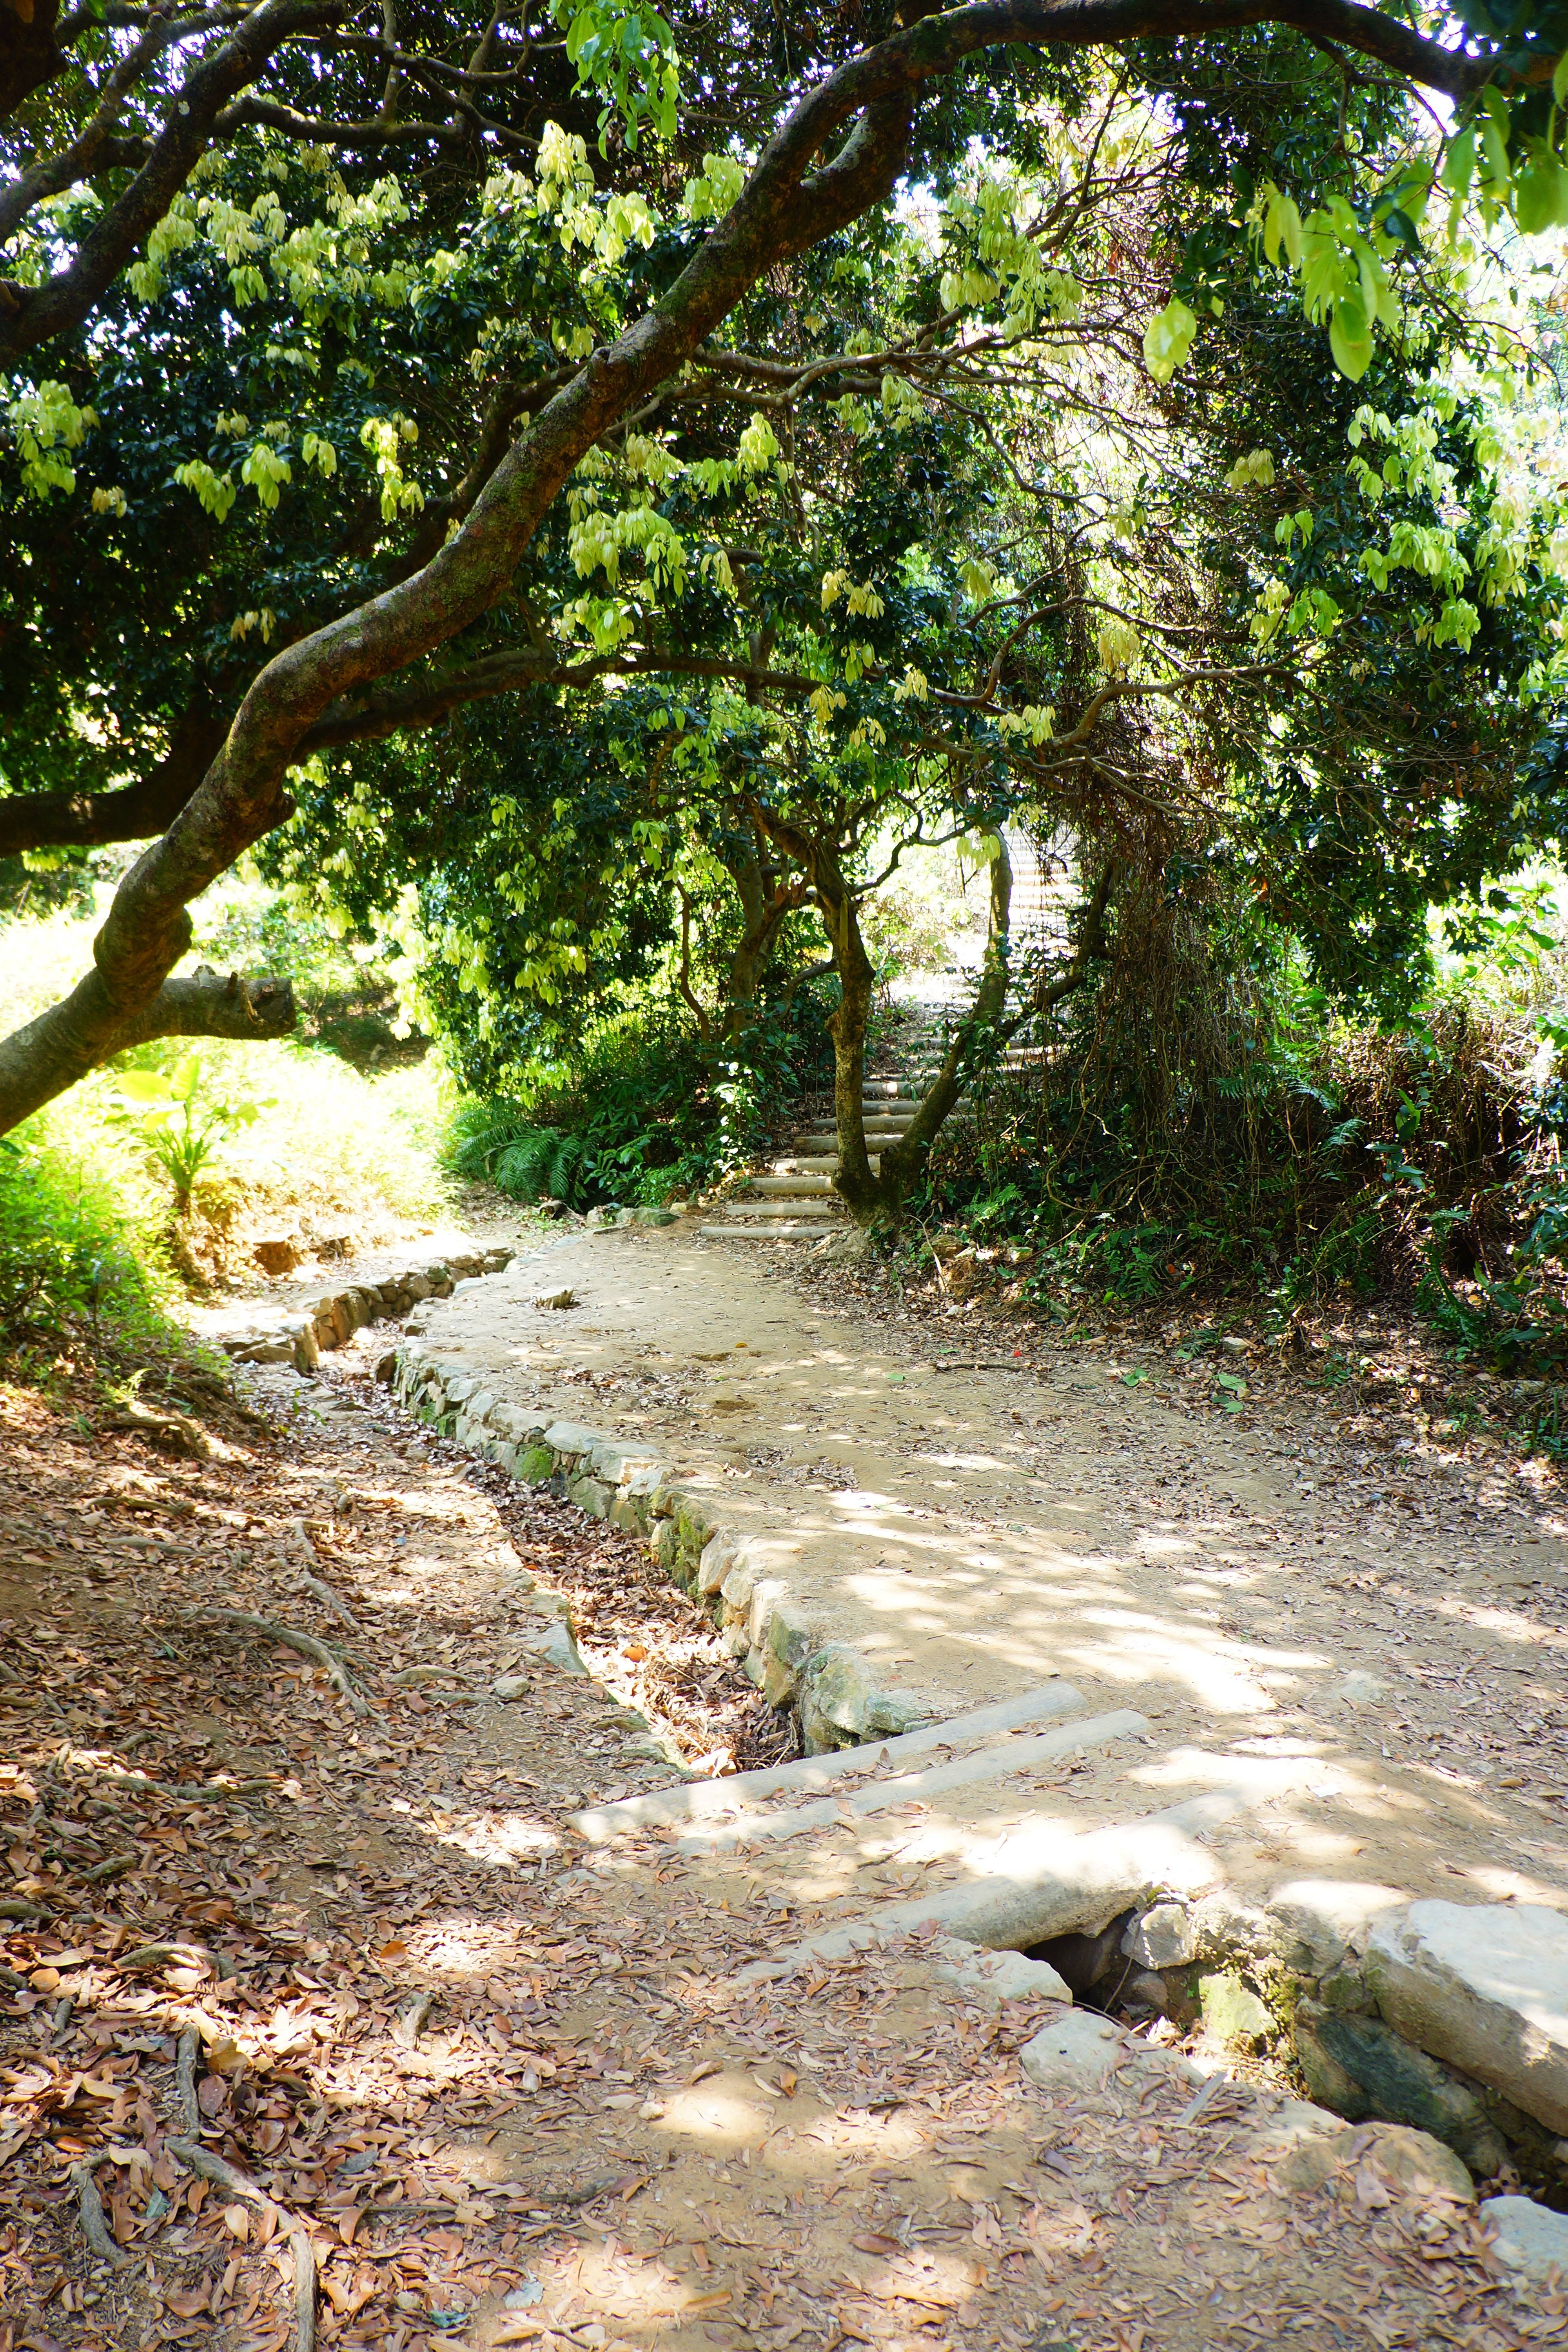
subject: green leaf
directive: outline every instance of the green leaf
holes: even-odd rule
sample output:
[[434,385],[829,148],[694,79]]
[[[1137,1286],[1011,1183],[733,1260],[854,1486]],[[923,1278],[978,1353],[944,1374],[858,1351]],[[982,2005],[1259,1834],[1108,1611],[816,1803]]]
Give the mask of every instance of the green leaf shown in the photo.
[[173,1098],[170,1078],[163,1073],[132,1071],[121,1074],[116,1080],[116,1091],[129,1103],[145,1105],[166,1104]]
[[1265,216],[1263,240],[1266,256],[1271,263],[1278,263],[1281,245],[1292,268],[1300,268],[1302,255],[1302,226],[1299,211],[1293,200],[1281,191],[1275,188]]
[[1475,129],[1470,124],[1450,142],[1439,176],[1442,185],[1458,198],[1467,195],[1473,178],[1475,164]]
[[1552,87],[1553,100],[1559,107],[1568,104],[1568,51],[1559,59],[1552,77]]
[[1195,314],[1182,299],[1173,297],[1165,309],[1150,321],[1143,337],[1143,352],[1149,370],[1155,382],[1164,383],[1187,359],[1197,321]]
[[1536,236],[1552,227],[1568,224],[1568,170],[1551,151],[1534,143],[1515,173],[1513,184],[1513,208],[1520,229],[1526,235]]
[[1347,295],[1335,304],[1330,323],[1330,346],[1336,366],[1347,379],[1355,383],[1365,373],[1373,356],[1373,337],[1362,305],[1354,296]]

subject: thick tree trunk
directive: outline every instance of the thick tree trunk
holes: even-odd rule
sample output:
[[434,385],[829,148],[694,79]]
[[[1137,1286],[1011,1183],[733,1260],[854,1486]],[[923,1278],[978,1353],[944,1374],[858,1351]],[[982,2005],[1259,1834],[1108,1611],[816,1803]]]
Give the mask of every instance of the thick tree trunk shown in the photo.
[[289,981],[268,977],[250,981],[232,972],[226,978],[205,965],[190,975],[168,980],[129,1015],[112,1003],[97,971],[82,981],[69,997],[0,1044],[0,1100],[6,1104],[9,1124],[16,1124],[115,1054],[163,1036],[210,1036],[255,1042],[288,1035],[296,1026],[296,1006]]
[[[189,902],[292,810],[283,780],[311,727],[333,704],[410,664],[470,625],[506,592],[534,532],[583,454],[684,362],[768,267],[814,244],[890,193],[907,152],[915,89],[931,68],[914,54],[900,59],[889,94],[836,75],[805,100],[769,144],[747,187],[659,304],[588,362],[549,404],[493,473],[462,529],[418,574],[280,651],[252,683],[216,761],[163,839],[144,854],[121,884],[94,949],[95,972],[0,1053],[0,1133],[129,1042],[134,1023],[190,944]],[[833,161],[809,171],[826,139],[857,111],[861,116]]]

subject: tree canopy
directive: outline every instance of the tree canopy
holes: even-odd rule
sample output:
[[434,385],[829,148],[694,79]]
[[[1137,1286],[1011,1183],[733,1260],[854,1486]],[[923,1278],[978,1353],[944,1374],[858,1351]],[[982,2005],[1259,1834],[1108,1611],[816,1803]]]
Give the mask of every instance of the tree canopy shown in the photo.
[[[170,982],[190,940],[189,902],[247,849],[360,913],[412,902],[428,962],[458,976],[448,1014],[491,1075],[528,1053],[574,993],[671,957],[696,1021],[732,1031],[771,965],[788,987],[826,950],[840,979],[839,1096],[859,1089],[851,982],[863,898],[914,841],[991,840],[1016,814],[1076,831],[1090,884],[1223,809],[1224,847],[1343,990],[1385,991],[1434,899],[1457,901],[1561,825],[1553,729],[1568,532],[1541,449],[1557,431],[1553,331],[1531,307],[1516,240],[1568,220],[1556,20],[1472,18],[1453,42],[1370,7],[970,7],[888,22],[591,8],[550,23],[420,19],[389,3],[377,37],[337,9],[0,15],[0,83],[9,95],[0,311],[0,856],[68,856],[104,841],[145,840],[74,994],[0,1047],[0,1119],[9,1125],[129,1043],[172,1030],[278,1026],[288,1000],[243,979]],[[715,988],[693,987],[693,924]]]

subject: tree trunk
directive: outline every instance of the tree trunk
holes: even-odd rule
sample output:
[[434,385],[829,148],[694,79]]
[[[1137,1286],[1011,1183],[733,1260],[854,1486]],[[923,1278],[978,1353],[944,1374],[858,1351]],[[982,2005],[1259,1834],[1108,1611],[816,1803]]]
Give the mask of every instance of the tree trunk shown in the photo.
[[859,1223],[869,1223],[877,1214],[880,1198],[879,1182],[871,1171],[864,1129],[865,1046],[876,976],[859,929],[857,902],[844,880],[837,857],[824,847],[816,856],[816,881],[825,927],[832,947],[841,989],[840,1003],[827,1023],[835,1048],[835,1108],[839,1165],[833,1183]]
[[232,971],[226,979],[205,965],[189,976],[168,980],[130,1014],[113,1004],[97,971],[84,979],[68,999],[0,1043],[0,1094],[10,1125],[21,1120],[118,1052],[164,1036],[211,1036],[254,1041],[287,1036],[296,1026],[296,1011],[291,984],[287,979],[265,978],[249,982]]
[[[611,344],[594,352],[577,375],[546,404],[491,475],[462,528],[419,572],[279,652],[252,682],[220,752],[171,827],[123,879],[94,946],[94,969],[70,995],[0,1046],[0,1133],[126,1045],[192,940],[188,903],[293,809],[284,781],[311,728],[333,705],[422,658],[486,614],[509,587],[535,531],[584,454],[679,368],[765,271],[849,223],[891,192],[907,155],[915,92],[934,68],[927,35],[911,45],[898,38],[841,69],[806,97],[768,143],[744,190],[663,298]],[[837,155],[811,169],[833,131],[858,115]],[[262,0],[257,18],[284,0]]]

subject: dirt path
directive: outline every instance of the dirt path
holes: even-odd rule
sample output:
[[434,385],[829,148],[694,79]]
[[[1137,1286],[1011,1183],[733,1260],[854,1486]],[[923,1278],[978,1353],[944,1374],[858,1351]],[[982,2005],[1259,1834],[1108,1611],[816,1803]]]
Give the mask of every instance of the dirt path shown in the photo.
[[[0,1391],[0,1697],[10,1879],[0,1997],[0,2352],[103,2352],[172,2343],[273,2352],[297,2340],[290,2227],[311,2245],[319,2341],[334,2346],[614,2347],[875,2345],[882,2352],[1136,2352],[1295,2338],[1312,2347],[1453,2343],[1492,2352],[1568,2333],[1562,2297],[1506,2288],[1468,2206],[1445,2194],[1428,2147],[1379,2126],[1324,2138],[1273,2092],[1226,2084],[1194,2111],[1194,2076],[1120,2036],[1100,2081],[1031,2082],[1017,2053],[1059,2006],[951,1981],[932,1947],[906,1941],[771,1985],[738,1985],[737,1970],[921,1866],[839,1831],[776,1869],[656,1833],[588,1846],[569,1814],[671,1780],[657,1742],[763,1761],[778,1732],[701,1616],[658,1579],[640,1545],[512,1486],[406,1419],[348,1349],[312,1385],[268,1369],[254,1384],[276,1433],[220,1416],[209,1459],[175,1460],[15,1391]],[[1241,1699],[1216,1717],[1234,1757],[1279,1727],[1272,1647],[1218,1626],[1212,1589],[1303,1596],[1252,1511],[1238,1528],[1191,1488],[1162,1516],[1194,1550],[1128,1603],[1152,1557],[1125,1541],[1126,1475],[1096,1448],[1156,1433],[1197,1478],[1170,1406],[1069,1384],[1081,1368],[969,1381],[963,1404],[922,1397],[907,1438],[870,1372],[917,1356],[716,1254],[693,1265],[689,1348],[626,1328],[635,1267],[682,1267],[630,1239],[595,1243],[583,1278],[621,1287],[551,1325],[560,1367],[645,1384],[642,1407],[730,1488],[761,1493],[759,1466],[691,1406],[712,1402],[710,1355],[815,1316],[838,1394],[805,1400],[745,1442],[783,1458],[795,1437],[871,1496],[908,1466],[921,1483],[868,1537],[854,1520],[824,1592],[902,1646],[867,1551],[926,1530],[920,1601],[985,1690],[1011,1664],[966,1580],[1004,1572],[966,1563],[1033,1505],[1011,1410],[1070,1413],[1049,1545],[1005,1555],[1011,1612],[1058,1610],[1027,1629],[1031,1667],[1075,1626],[1074,1679],[1191,1712],[1208,1670],[1126,1643],[1127,1620],[1161,1610]],[[512,1349],[534,1347],[528,1272],[432,1313],[430,1336],[505,1304]],[[354,1696],[228,1612],[307,1633],[346,1658]],[[1361,1716],[1336,1741],[1381,1788],[1428,1790],[1405,1760],[1374,1766]],[[268,2209],[191,2170],[192,2145],[258,2185]],[[544,1663],[569,1608],[592,1675]],[[1485,1638],[1528,1644],[1539,1600],[1525,1596]],[[89,2173],[112,2252],[91,2258],[81,2221]],[[1178,1750],[1173,1713],[1146,1769],[1167,1773]],[[768,1487],[816,1507],[812,1478]]]
[[[1326,1339],[1313,1381],[1250,1346],[1236,1356],[1084,1336],[1054,1341],[1037,1324],[865,1290],[675,1233],[627,1228],[524,1253],[509,1275],[420,1315],[433,1359],[479,1376],[496,1395],[656,1447],[724,1523],[759,1538],[768,1565],[826,1640],[852,1642],[885,1684],[938,1719],[1061,1674],[1099,1710],[1132,1706],[1148,1719],[1142,1759],[1110,1756],[1074,1782],[1079,1825],[1242,1784],[1250,1805],[1224,1840],[1229,1881],[1250,1896],[1286,1881],[1332,1876],[1417,1895],[1568,1904],[1567,1549],[1556,1475],[1507,1450],[1474,1399],[1435,1399],[1436,1368],[1410,1330],[1361,1316]],[[1240,1362],[1248,1386],[1242,1413],[1218,1410],[1216,1373]],[[1333,1352],[1365,1368],[1340,1387],[1321,1379]],[[566,1312],[531,1303],[566,1288],[577,1303]]]

